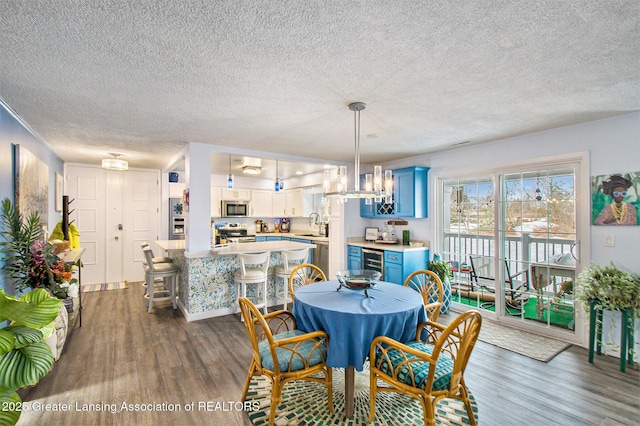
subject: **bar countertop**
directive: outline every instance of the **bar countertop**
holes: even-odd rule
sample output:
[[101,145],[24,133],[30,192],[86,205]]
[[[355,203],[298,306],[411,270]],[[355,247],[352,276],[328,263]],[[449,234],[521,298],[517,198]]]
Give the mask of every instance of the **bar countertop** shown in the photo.
[[315,248],[316,244],[312,244],[289,241],[266,241],[264,242],[236,243],[227,244],[212,248],[212,254],[221,256],[228,255],[234,255],[246,253],[252,253],[268,251],[277,251],[310,248]]

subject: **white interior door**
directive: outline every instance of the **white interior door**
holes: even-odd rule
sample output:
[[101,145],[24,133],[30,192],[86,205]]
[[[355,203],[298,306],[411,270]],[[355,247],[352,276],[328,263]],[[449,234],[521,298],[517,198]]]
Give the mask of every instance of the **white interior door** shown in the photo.
[[150,242],[154,249],[152,242],[159,238],[159,202],[161,197],[159,181],[160,176],[158,171],[130,170],[124,174],[123,197],[124,206],[123,229],[123,258],[124,278],[129,281],[141,281],[145,278],[142,266],[143,255],[140,245],[144,242]]
[[67,169],[67,194],[72,201],[69,208],[69,220],[77,226],[80,233],[80,245],[86,249],[82,259],[83,264],[82,281],[83,285],[106,282],[105,244],[106,190],[104,171],[100,168],[78,165],[69,165]]
[[145,241],[152,242],[159,238],[159,208],[160,192],[158,171],[149,170],[107,171],[98,167],[86,165],[69,165],[67,169],[68,187],[67,193],[74,202],[70,205],[70,220],[78,226],[81,246],[87,249],[83,258],[83,285],[91,284],[126,281],[142,281],[144,277],[140,244]]

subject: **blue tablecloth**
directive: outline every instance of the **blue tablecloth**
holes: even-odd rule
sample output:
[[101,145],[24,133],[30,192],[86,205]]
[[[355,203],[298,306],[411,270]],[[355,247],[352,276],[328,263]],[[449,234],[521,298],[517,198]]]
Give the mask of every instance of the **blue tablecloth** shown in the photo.
[[343,288],[336,292],[339,285],[338,280],[317,283],[304,286],[296,290],[293,311],[299,329],[308,332],[319,330],[327,332],[330,340],[327,364],[332,367],[341,367],[354,366],[358,371],[362,370],[364,361],[368,356],[371,343],[375,337],[382,335],[404,342],[415,339],[417,325],[427,320],[421,295],[416,291],[397,284],[381,282],[368,291],[369,297],[365,297],[364,292]]

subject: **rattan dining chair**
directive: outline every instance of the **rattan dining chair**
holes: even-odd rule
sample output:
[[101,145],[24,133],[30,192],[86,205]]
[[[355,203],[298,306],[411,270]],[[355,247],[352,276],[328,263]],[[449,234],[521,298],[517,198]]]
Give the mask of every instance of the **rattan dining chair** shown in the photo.
[[289,293],[292,301],[293,301],[295,292],[298,288],[308,284],[311,284],[316,282],[327,281],[326,275],[324,273],[320,268],[312,264],[304,263],[295,267],[291,272],[289,279]]
[[441,309],[444,295],[444,290],[443,285],[438,275],[431,271],[427,270],[418,270],[409,275],[405,281],[404,286],[414,289],[421,294],[427,315],[428,320],[436,323]]
[[[436,407],[437,402],[444,398],[455,398],[464,402],[471,426],[476,423],[464,377],[464,373],[470,356],[480,332],[482,319],[479,311],[471,310],[460,315],[447,326],[430,321],[420,324],[417,329],[415,341],[403,344],[385,336],[376,337],[370,347],[370,413],[369,422],[373,422],[375,415],[375,400],[377,392],[396,392],[406,394],[419,400],[423,406],[424,424],[431,426],[435,425]],[[378,379],[385,383],[378,386]]]
[[239,303],[241,311],[253,351],[253,354],[242,396],[242,402],[246,400],[251,379],[255,375],[266,375],[272,384],[269,421],[269,425],[274,425],[276,410],[280,403],[284,386],[288,381],[303,380],[325,384],[327,388],[328,406],[333,413],[332,390],[332,370],[326,364],[329,341],[328,335],[322,331],[307,333],[296,329],[295,317],[288,311],[282,310],[263,315],[249,299],[241,297]]

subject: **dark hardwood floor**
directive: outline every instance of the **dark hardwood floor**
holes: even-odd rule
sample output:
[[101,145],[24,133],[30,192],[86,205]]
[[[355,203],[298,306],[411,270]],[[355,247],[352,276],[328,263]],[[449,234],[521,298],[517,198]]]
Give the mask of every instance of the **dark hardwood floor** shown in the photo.
[[[132,284],[129,289],[85,293],[82,327],[74,329],[67,342],[62,356],[53,369],[36,387],[20,391],[30,410],[22,413],[18,425],[98,425],[122,424],[251,425],[245,413],[231,409],[228,402],[239,401],[250,360],[250,350],[244,326],[235,315],[187,323],[180,313],[165,305],[158,306],[151,315],[146,313],[140,284]],[[572,346],[547,364],[478,341],[466,373],[466,382],[478,401],[480,425],[636,425],[640,416],[640,372],[632,369],[622,374],[618,369],[618,358],[598,357],[594,364],[587,363],[587,349]],[[128,411],[122,409],[123,404],[158,404],[163,411],[149,411],[134,407]],[[179,405],[180,411],[173,409],[169,404]],[[193,402],[193,411],[185,410]],[[206,401],[214,403],[207,410]]]

